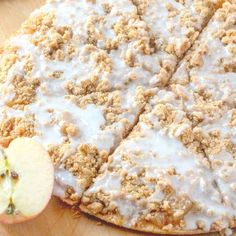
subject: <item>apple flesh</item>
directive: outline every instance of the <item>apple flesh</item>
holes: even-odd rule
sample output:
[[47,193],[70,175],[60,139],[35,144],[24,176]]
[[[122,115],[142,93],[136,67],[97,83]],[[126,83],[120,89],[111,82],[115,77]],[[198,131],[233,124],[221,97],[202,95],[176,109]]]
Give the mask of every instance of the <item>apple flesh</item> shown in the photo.
[[7,208],[9,203],[10,194],[10,190],[7,186],[7,182],[5,180],[6,176],[6,172],[5,163],[6,161],[4,156],[2,152],[0,152],[0,212],[4,212]]
[[42,146],[31,139],[27,138],[18,138],[11,142],[10,146],[6,149],[0,151],[0,222],[10,224],[22,222],[33,218],[40,214],[48,204],[52,194],[54,181],[54,172],[53,165],[47,152]]

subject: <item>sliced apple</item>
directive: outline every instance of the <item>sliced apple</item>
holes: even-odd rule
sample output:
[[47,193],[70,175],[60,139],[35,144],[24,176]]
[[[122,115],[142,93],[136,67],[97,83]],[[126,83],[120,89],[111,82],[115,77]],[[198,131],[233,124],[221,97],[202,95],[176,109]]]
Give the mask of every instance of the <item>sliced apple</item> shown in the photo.
[[51,197],[54,183],[54,174],[53,165],[47,152],[42,146],[31,139],[27,138],[18,138],[11,142],[10,146],[6,149],[0,151],[0,176],[2,174],[2,178],[0,177],[0,222],[10,224],[17,223],[31,219],[41,213],[48,203]]

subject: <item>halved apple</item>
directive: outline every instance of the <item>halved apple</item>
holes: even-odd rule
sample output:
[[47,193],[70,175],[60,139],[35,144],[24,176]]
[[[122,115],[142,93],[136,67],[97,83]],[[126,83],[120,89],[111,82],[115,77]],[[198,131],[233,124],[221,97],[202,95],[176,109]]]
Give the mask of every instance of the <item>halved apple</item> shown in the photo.
[[0,222],[10,224],[22,222],[35,217],[42,212],[47,205],[51,197],[54,183],[54,172],[53,165],[47,152],[42,146],[31,139],[27,138],[18,138],[11,142],[10,146],[6,150],[1,149],[0,156]]

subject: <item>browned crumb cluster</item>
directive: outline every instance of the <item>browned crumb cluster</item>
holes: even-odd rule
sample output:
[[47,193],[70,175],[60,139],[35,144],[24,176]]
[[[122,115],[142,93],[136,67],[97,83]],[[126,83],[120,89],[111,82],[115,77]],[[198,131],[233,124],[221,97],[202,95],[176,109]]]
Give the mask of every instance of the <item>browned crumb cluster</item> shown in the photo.
[[[7,147],[14,138],[22,136],[33,137],[43,136],[47,129],[58,134],[57,141],[53,140],[47,147],[55,167],[67,171],[76,181],[82,192],[88,188],[82,199],[81,209],[117,225],[150,231],[181,232],[187,227],[186,218],[190,214],[203,214],[209,218],[214,217],[214,212],[210,210],[205,214],[205,208],[198,200],[194,200],[188,190],[181,192],[182,185],[198,189],[200,184],[200,194],[205,191],[205,184],[214,189],[212,180],[205,179],[205,173],[216,171],[226,164],[223,160],[209,158],[219,155],[224,151],[235,159],[236,147],[228,130],[227,136],[217,127],[221,125],[220,120],[226,112],[230,116],[223,120],[226,129],[234,128],[236,120],[234,93],[228,89],[228,78],[222,82],[225,87],[216,91],[212,84],[220,87],[217,78],[228,73],[236,73],[235,20],[235,1],[229,1],[214,16],[214,21],[220,22],[218,28],[208,32],[213,41],[209,42],[207,33],[202,33],[199,40],[187,55],[172,78],[177,65],[194,42],[223,1],[196,0],[190,5],[191,1],[177,0],[172,4],[164,1],[144,0],[134,0],[126,2],[128,6],[122,5],[122,1],[113,4],[103,1],[87,0],[85,9],[73,2],[79,11],[85,11],[83,26],[74,22],[59,26],[57,20],[61,17],[54,11],[38,12],[23,24],[18,36],[26,45],[13,46],[15,42],[7,44],[1,51],[0,76],[0,92],[4,95],[3,106],[0,102],[0,110],[3,115],[0,119],[0,144]],[[181,148],[177,149],[174,155],[182,161],[188,163],[187,157],[198,161],[203,169],[198,172],[193,168],[199,168],[191,162],[192,169],[182,173],[182,169],[175,163],[171,166],[160,168],[145,163],[145,155],[159,161],[162,153],[155,152],[163,143],[159,144],[147,153],[141,149],[147,135],[146,129],[150,131],[150,138],[159,139],[154,134],[162,135],[175,141]],[[102,120],[95,137],[100,143],[112,140],[107,148],[99,148],[87,139],[83,125],[92,129],[98,119]],[[207,230],[204,220],[195,220],[197,231],[222,230],[224,222],[217,217]],[[72,204],[79,201],[81,197],[73,186],[66,185],[64,200]],[[207,61],[214,61],[214,50],[210,47],[216,42],[229,53],[208,66]],[[118,144],[128,135],[130,136],[123,143],[135,141],[132,145],[119,153]],[[78,110],[82,114],[92,110],[88,121],[74,116]],[[95,191],[90,183],[99,184],[99,178],[107,175],[111,175]],[[222,170],[221,174],[224,181],[228,181],[230,175]],[[55,98],[57,106],[44,109]],[[219,99],[221,90],[226,92],[225,98]],[[118,154],[108,156],[114,149],[118,150]],[[229,226],[234,225],[235,218],[231,217]],[[234,168],[234,162],[230,161],[227,167]],[[72,14],[69,20],[79,20]],[[171,161],[167,155],[163,163]],[[235,184],[230,186],[235,193],[236,189]],[[39,111],[33,107],[37,101]],[[227,202],[221,197],[219,204]],[[206,78],[206,73],[212,73],[210,78]],[[118,206],[128,209],[125,213]],[[65,3],[65,18],[68,10]],[[60,2],[51,0],[52,5]],[[208,124],[216,126],[208,128]],[[105,139],[102,134],[109,135]]]
[[[179,174],[175,167],[165,168],[159,171],[157,166],[153,171],[157,171],[155,177],[148,179],[146,171],[151,168],[148,164],[142,161],[144,155],[158,160],[159,156],[155,154],[155,146],[147,150],[143,147],[147,144],[145,129],[158,133],[167,134],[172,138],[179,141],[185,148],[191,152],[192,158],[196,155],[204,168],[214,176],[214,189],[220,196],[219,204],[225,207],[222,211],[222,215],[232,214],[223,212],[234,204],[235,190],[234,178],[236,145],[234,141],[235,115],[235,85],[234,80],[235,74],[235,5],[232,1],[226,3],[214,16],[213,21],[216,25],[210,23],[206,30],[187,55],[167,87],[146,106],[145,113],[139,117],[139,122],[113,155],[108,158],[108,163],[102,168],[98,176],[83,197],[81,206],[82,210],[113,223],[133,228],[155,232],[177,232],[186,228],[187,215],[191,216],[205,213],[199,194],[199,200],[193,201],[190,195],[178,194],[171,184],[171,177],[175,178]],[[206,230],[207,224],[205,220],[196,220],[196,231],[222,231],[223,227],[235,227],[235,216],[230,215],[227,219],[227,226],[219,214],[219,218],[213,210],[208,210],[205,216],[213,219],[210,228]],[[207,18],[209,9],[214,7],[210,1],[198,1],[198,12]],[[144,15],[150,1],[133,1],[138,6],[139,14]],[[153,189],[151,184],[159,188],[164,195],[164,200],[158,200],[159,195],[154,199],[146,201],[153,195]],[[171,18],[176,15],[176,9],[166,4]],[[177,52],[168,45],[169,52],[180,56]],[[117,184],[117,192],[108,182]],[[226,192],[229,185],[233,193]],[[195,176],[188,177],[189,184]],[[139,139],[143,139],[143,146],[140,146]],[[127,211],[123,211],[122,204],[127,207]],[[165,171],[163,180],[160,174]],[[184,5],[186,1],[177,1]],[[206,188],[210,188],[209,182]],[[187,18],[183,20],[186,24]],[[186,48],[190,47],[186,43]],[[181,175],[180,179],[185,177]],[[148,180],[148,184],[144,183]]]
[[31,137],[35,135],[34,124],[33,119],[34,121],[34,117],[30,116],[24,116],[26,117],[12,118],[4,118],[0,125],[0,142],[3,147],[8,147],[9,143],[14,139],[17,137]]

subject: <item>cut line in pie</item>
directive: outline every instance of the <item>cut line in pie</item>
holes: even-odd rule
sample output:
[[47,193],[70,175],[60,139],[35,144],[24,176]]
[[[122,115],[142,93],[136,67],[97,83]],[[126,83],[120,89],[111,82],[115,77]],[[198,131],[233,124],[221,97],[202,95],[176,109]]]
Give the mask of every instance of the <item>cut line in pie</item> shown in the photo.
[[235,151],[235,62],[236,49],[235,38],[235,12],[236,5],[235,1],[207,0],[123,0],[119,1],[107,0],[50,0],[41,8],[35,11],[16,34],[1,49],[0,68],[0,144],[7,147],[11,141],[18,137],[30,137],[44,145],[50,155],[55,167],[55,183],[54,194],[70,204],[78,204],[82,196],[80,209],[114,224],[147,232],[190,234],[202,232],[218,231],[235,226]]

